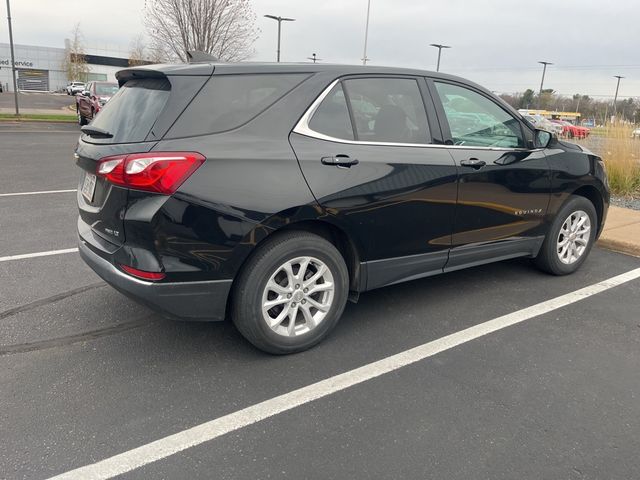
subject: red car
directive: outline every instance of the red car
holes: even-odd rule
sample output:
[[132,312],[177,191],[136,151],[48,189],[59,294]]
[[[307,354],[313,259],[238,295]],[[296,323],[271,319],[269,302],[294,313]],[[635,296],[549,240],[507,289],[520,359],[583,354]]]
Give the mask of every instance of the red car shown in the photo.
[[577,138],[582,139],[587,138],[590,133],[590,128],[574,125],[566,121],[553,119],[551,122],[558,124],[562,126],[562,134],[570,138]]
[[97,81],[93,81],[88,83],[84,91],[76,96],[76,107],[79,125],[83,126],[90,122],[113,95],[117,92],[119,87],[117,83]]

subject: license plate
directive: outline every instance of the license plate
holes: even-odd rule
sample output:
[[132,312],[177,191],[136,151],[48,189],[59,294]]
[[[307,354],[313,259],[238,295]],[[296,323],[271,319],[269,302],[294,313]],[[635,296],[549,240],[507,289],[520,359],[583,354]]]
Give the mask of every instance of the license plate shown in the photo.
[[96,182],[96,175],[87,172],[84,179],[82,189],[82,193],[84,197],[89,201],[87,202],[92,202],[95,190]]

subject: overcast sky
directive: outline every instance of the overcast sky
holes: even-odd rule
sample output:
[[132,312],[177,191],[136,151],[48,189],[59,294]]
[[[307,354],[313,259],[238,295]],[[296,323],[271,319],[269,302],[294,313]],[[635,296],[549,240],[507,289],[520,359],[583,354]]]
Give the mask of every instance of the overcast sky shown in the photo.
[[[452,44],[452,49],[444,51],[440,70],[466,77],[498,92],[513,92],[539,88],[542,67],[536,61],[543,60],[556,64],[548,68],[545,86],[564,94],[582,93],[597,96],[613,95],[615,87],[614,75],[623,75],[619,97],[640,96],[640,0],[475,0],[371,0],[368,56],[373,64],[435,69],[437,51],[430,43]],[[252,60],[275,60],[277,23],[262,16],[266,13],[296,18],[295,22],[283,24],[282,61],[304,61],[314,52],[326,62],[360,63],[363,51],[367,0],[255,0],[253,4],[260,33]],[[15,43],[61,47],[76,22],[80,22],[87,46],[121,51],[126,55],[132,38],[144,30],[144,0],[11,0]],[[8,42],[6,22],[0,23],[0,42]],[[0,11],[4,20],[4,2],[0,3]]]

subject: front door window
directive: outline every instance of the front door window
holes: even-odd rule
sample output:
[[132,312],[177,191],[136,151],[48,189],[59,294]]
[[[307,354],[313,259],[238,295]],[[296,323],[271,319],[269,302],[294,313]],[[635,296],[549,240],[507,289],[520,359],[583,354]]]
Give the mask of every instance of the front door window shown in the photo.
[[436,88],[444,109],[454,145],[468,146],[514,148],[525,148],[525,143],[520,123],[504,109],[488,98],[472,90],[454,84],[435,82]]

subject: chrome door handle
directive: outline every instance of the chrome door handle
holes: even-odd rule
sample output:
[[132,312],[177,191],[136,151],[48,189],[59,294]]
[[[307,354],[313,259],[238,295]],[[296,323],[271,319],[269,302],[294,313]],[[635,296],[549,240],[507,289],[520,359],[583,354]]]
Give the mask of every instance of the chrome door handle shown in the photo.
[[360,162],[356,159],[351,159],[348,155],[338,154],[339,155],[332,156],[322,157],[320,162],[324,165],[334,166],[346,168],[350,168],[350,167],[358,164]]
[[486,164],[485,160],[480,160],[476,158],[469,158],[471,159],[463,160],[459,164],[466,167],[470,167],[475,169],[479,169],[485,166]]

